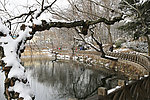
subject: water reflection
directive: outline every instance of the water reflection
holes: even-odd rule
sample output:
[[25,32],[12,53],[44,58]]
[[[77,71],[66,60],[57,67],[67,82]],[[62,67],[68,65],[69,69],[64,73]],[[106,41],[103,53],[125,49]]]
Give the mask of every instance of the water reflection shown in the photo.
[[26,62],[24,63],[26,67],[27,65],[27,71],[26,73],[30,82],[32,88],[35,93],[36,97],[36,100],[68,100],[68,98],[74,98],[83,99],[87,98],[92,95],[96,93],[98,87],[103,86],[108,87],[106,88],[111,88],[111,85],[115,85],[117,84],[116,82],[118,77],[113,80],[112,84],[108,83],[104,80],[106,76],[107,77],[109,78],[114,76],[110,74],[106,74],[105,72],[96,70],[88,69],[85,65],[77,63],[72,61],[68,62],[61,62],[63,61],[54,62],[46,60],[42,61],[35,61],[31,63],[32,62]]
[[[117,83],[117,79],[120,78],[125,78],[118,76],[110,74],[112,73],[107,73],[106,75],[106,70],[99,70],[91,69],[87,68],[88,66],[84,64],[78,63],[71,61],[66,62],[62,61],[53,62],[48,60],[42,60],[38,61],[34,61],[30,62],[31,61],[25,61],[24,65],[26,66],[26,74],[31,85],[32,90],[35,92],[35,96],[36,96],[35,100],[68,100],[68,98],[78,98],[79,100],[88,98],[89,97],[95,94],[97,94],[97,88],[101,86],[104,86],[108,88],[112,88],[111,87],[116,85]],[[0,72],[0,100],[6,100],[4,94],[4,80],[5,78],[4,73]]]
[[4,81],[5,77],[4,76],[4,72],[3,74],[0,70],[0,100],[5,100],[4,91]]

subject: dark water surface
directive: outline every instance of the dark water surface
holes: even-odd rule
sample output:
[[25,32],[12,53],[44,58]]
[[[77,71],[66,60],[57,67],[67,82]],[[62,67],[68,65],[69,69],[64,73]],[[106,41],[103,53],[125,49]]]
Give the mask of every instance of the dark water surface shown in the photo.
[[[84,64],[78,63],[71,61],[66,62],[62,61],[52,62],[53,61],[44,60],[42,61],[25,62],[24,64],[26,67],[26,74],[30,83],[31,87],[34,92],[36,99],[34,100],[67,100],[70,98],[74,98],[83,99],[87,98],[91,95],[95,93],[96,93],[97,88],[103,85],[104,85],[101,79],[102,79],[108,76],[108,75],[101,71],[87,68],[88,67]],[[4,97],[3,92],[4,94],[4,72],[3,75],[0,71],[0,100],[5,100]]]

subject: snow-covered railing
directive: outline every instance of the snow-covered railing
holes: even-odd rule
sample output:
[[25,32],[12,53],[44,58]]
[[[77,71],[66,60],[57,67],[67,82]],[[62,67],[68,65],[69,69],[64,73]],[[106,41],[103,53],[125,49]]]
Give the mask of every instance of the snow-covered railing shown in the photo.
[[121,80],[121,84],[112,89],[108,90],[106,88],[102,87],[101,86],[98,90],[98,97],[99,99],[97,100],[149,100],[150,97],[149,94],[150,93],[149,88],[150,81],[148,80],[150,80],[150,76],[146,77],[142,77],[140,80],[134,81],[132,82],[127,84],[127,83],[124,82],[124,80]]
[[[126,60],[137,63],[138,64],[142,66],[149,71],[150,71],[150,62],[148,58],[142,55],[138,54],[123,53],[111,52],[106,52],[106,55],[119,58],[120,59]],[[80,56],[80,55],[83,56],[89,56],[94,55],[92,56],[96,58],[95,54],[96,55],[99,55],[99,58],[101,54],[99,52],[93,51],[76,51],[75,54],[76,56],[76,54]],[[72,52],[73,51],[66,51],[60,50],[62,51],[56,51],[59,52],[61,54],[67,55],[70,54],[71,56]]]
[[[149,100],[150,97],[149,94],[150,93],[149,88],[150,81],[148,80],[150,80],[150,76],[145,76],[147,77],[142,77],[140,80],[134,81],[130,83],[126,84],[125,85],[120,87],[121,86],[118,86],[112,89],[107,91],[105,88],[100,88],[101,90],[103,89],[102,93],[100,90],[101,95],[100,93],[99,98],[99,100]],[[105,95],[101,94],[104,93],[107,95]],[[107,92],[108,94],[106,94]]]
[[117,57],[120,59],[131,61],[136,63],[142,66],[149,71],[150,71],[150,62],[148,58],[142,55],[136,54],[122,53],[110,52],[105,53],[110,56]]

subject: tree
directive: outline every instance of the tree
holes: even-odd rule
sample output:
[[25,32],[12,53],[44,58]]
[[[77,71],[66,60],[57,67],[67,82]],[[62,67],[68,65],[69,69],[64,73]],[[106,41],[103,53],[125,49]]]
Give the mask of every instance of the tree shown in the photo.
[[[118,10],[117,12],[118,9],[117,9],[119,1],[117,0],[112,0],[114,1],[110,0],[103,0],[99,2],[93,1],[91,1],[98,5],[103,7],[103,16],[108,19],[110,19],[116,14],[118,14]],[[108,44],[109,44],[112,49],[113,47],[113,43],[112,32],[111,28],[112,30],[111,25],[103,25],[107,28],[108,40],[109,41]]]
[[122,2],[120,4],[120,9],[125,12],[128,16],[126,16],[128,19],[125,24],[126,25],[124,25],[118,28],[124,30],[124,32],[128,33],[133,34],[134,38],[134,39],[138,39],[139,37],[144,36],[147,38],[148,48],[148,54],[150,57],[150,37],[149,39],[150,31],[150,5],[149,7],[150,3],[150,0],[144,0],[146,1],[140,0],[122,0]]
[[[9,14],[11,16],[6,17],[7,21],[3,20],[5,19],[3,16],[1,21],[0,22],[0,38],[1,46],[0,44],[1,52],[1,66],[3,67],[3,71],[5,71],[6,78],[5,83],[6,88],[5,89],[5,93],[8,100],[11,100],[11,98],[16,99],[32,100],[34,99],[34,95],[32,94],[30,90],[29,83],[25,75],[25,70],[21,63],[20,56],[21,58],[21,53],[23,53],[25,48],[25,45],[27,41],[32,39],[35,33],[38,32],[48,30],[51,28],[74,28],[79,27],[80,30],[78,34],[87,35],[88,33],[89,28],[95,25],[100,23],[104,23],[108,25],[112,25],[116,22],[118,22],[122,19],[122,15],[118,17],[118,16],[113,18],[109,20],[103,17],[100,17],[96,19],[92,20],[83,20],[67,22],[63,22],[55,21],[57,22],[42,20],[38,20],[39,17],[44,13],[50,9],[57,0],[55,0],[51,3],[48,4],[48,6],[45,6],[45,0],[42,0],[42,3],[40,4],[40,8],[42,8],[38,10],[36,9],[31,9],[31,7],[29,7],[29,11],[25,13],[23,13],[17,16],[12,16]],[[16,38],[14,40],[12,28],[11,26],[16,23],[20,28],[16,31],[18,33]],[[98,42],[97,39],[96,40],[92,34],[93,38],[94,39],[99,46],[100,47],[95,49],[99,52],[103,52],[102,47],[102,43]],[[107,58],[104,53],[103,53],[102,57],[106,57]]]
[[[84,18],[84,19],[89,20],[94,20],[100,17],[104,17],[108,19],[108,20],[112,20],[111,19],[115,14],[119,14],[119,11],[116,10],[114,6],[118,0],[115,0],[114,4],[113,4],[108,1],[100,1],[100,2],[92,0],[84,0],[80,1],[74,0],[68,0],[71,6],[66,10],[65,11],[61,11],[57,13],[56,12],[54,13],[57,19],[65,20],[69,21],[70,20],[80,20]],[[83,38],[77,40],[81,40],[85,38],[90,36],[91,32],[93,34],[94,38],[98,40],[92,47],[95,45],[96,46],[98,46],[97,42],[99,42],[99,44],[105,43],[109,43],[107,41],[110,40],[109,41],[112,46],[112,42],[111,29],[110,25],[107,25],[102,23],[100,24],[95,25],[89,28],[91,28],[93,27],[93,32],[89,31],[87,36],[81,37],[83,36],[78,36]],[[77,34],[80,33],[81,29],[76,30]],[[72,33],[75,33],[73,30]],[[101,55],[105,55],[104,53]],[[93,33],[94,31],[94,35]],[[106,41],[104,41],[105,39]],[[108,37],[109,35],[109,38]]]

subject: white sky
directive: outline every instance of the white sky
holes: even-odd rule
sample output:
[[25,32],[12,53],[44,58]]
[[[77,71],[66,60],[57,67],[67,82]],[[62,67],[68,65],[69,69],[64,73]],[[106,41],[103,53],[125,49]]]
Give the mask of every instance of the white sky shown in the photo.
[[[9,13],[12,17],[12,18],[16,16],[20,15],[24,13],[28,13],[29,12],[29,8],[30,6],[34,6],[36,7],[32,8],[32,10],[39,9],[41,9],[41,7],[37,6],[38,2],[37,4],[36,0],[5,0],[6,2],[6,6],[4,7],[6,7],[8,13],[6,13],[4,13],[0,12],[0,18],[1,18],[6,21],[7,20],[11,18],[8,15],[8,14]],[[59,8],[63,9],[69,6],[66,6],[69,4],[67,0],[58,0],[54,3],[56,4],[52,6],[53,8],[58,6]],[[42,20],[43,19],[48,21],[51,20],[55,20],[51,17],[53,16],[49,13],[42,13],[42,14],[38,19]],[[4,11],[3,5],[2,7],[1,2],[4,3],[4,0],[0,0],[0,9],[3,9]],[[15,23],[22,20],[20,18],[19,20],[14,20],[10,22]],[[13,23],[12,28],[13,29],[15,30],[15,27],[18,27],[16,23],[15,26]],[[48,0],[49,2],[51,5],[51,2],[55,1],[53,0]],[[41,3],[43,1],[41,0],[37,0]],[[49,5],[47,4],[45,3],[45,5]],[[26,18],[22,19],[23,20]],[[28,20],[30,19],[29,17]],[[44,0],[46,1],[48,1],[46,0]]]
[[[6,0],[7,4],[6,2],[6,8],[11,15],[15,15],[13,16],[19,15],[23,13],[28,12],[30,6],[34,6],[36,7],[32,9],[37,9],[35,8],[41,9],[35,5],[39,3],[36,2],[36,0],[10,0]],[[54,3],[56,4],[51,7],[56,7],[56,5],[60,7],[59,8],[63,9],[64,8],[69,7],[67,5],[69,4],[67,0],[58,0]],[[3,9],[2,5],[0,3],[0,9]],[[50,3],[54,1],[55,0],[48,0],[50,2]],[[41,3],[43,1],[41,0],[37,0],[38,1]],[[2,4],[4,0],[0,0],[2,2]],[[49,5],[47,4],[45,3],[45,5]],[[48,1],[46,0],[44,0],[46,1]]]
[[69,4],[67,0],[59,0],[55,3],[59,6],[62,7],[66,7],[68,6],[65,6]]

